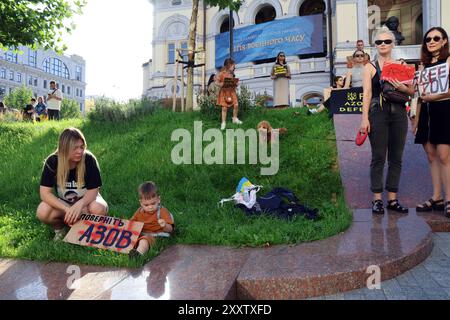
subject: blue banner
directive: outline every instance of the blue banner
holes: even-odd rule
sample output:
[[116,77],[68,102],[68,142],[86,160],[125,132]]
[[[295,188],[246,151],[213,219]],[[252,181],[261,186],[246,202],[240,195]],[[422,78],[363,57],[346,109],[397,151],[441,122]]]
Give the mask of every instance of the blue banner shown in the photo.
[[[315,15],[283,19],[236,29],[234,31],[234,48],[233,59],[238,63],[250,62],[265,59],[275,58],[280,51],[284,51],[288,55],[295,55],[321,53],[324,51],[323,44],[323,15]],[[229,32],[216,35],[215,42],[215,53],[216,58],[215,63],[217,68],[221,67],[224,61],[229,55]]]

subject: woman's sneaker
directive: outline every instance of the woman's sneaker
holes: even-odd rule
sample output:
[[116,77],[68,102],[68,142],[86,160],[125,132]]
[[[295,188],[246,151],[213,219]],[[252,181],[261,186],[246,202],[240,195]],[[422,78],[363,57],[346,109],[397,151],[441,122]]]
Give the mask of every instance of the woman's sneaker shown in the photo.
[[219,129],[224,130],[225,130],[226,126],[226,123],[224,122],[221,123],[221,128]]
[[375,214],[384,214],[385,212],[383,205],[383,201],[381,200],[374,200],[376,201],[372,201],[372,213]]
[[232,120],[233,124],[238,124],[238,125],[242,124],[242,120],[241,122],[238,118],[233,118],[233,122]]
[[67,229],[65,228],[61,228],[63,229],[54,230],[55,234],[54,238],[52,239],[55,241],[62,241],[67,233]]
[[400,213],[408,213],[409,211],[409,209],[405,207],[402,206],[398,201],[399,200],[391,200],[387,202],[389,203],[388,204],[387,209],[393,211]]

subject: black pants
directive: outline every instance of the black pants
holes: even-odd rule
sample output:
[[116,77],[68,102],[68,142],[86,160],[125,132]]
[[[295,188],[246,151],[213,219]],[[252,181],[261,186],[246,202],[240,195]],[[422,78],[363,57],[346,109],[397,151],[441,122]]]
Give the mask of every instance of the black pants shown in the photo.
[[60,120],[60,111],[58,110],[47,109],[48,113],[48,119],[51,120]]
[[378,98],[372,101],[369,113],[369,118],[371,129],[369,136],[372,152],[372,157],[370,174],[371,180],[371,191],[374,193],[383,193],[383,174],[387,154],[388,160],[388,170],[386,184],[386,191],[397,193],[399,185],[402,167],[402,160],[408,127],[408,121],[406,109],[403,105],[383,102],[381,106]]

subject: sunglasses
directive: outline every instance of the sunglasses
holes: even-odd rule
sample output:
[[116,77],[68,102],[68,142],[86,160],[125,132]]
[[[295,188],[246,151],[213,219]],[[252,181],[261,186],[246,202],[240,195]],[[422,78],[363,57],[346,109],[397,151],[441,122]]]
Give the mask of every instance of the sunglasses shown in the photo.
[[393,43],[393,40],[389,39],[385,39],[387,40],[376,40],[375,43],[377,46],[383,45],[381,44],[385,43],[387,45],[389,45]]
[[429,43],[433,40],[434,42],[438,42],[442,40],[442,37],[438,36],[433,36],[435,37],[427,37],[425,41],[427,42],[425,43]]
[[358,54],[353,57],[357,58],[364,58],[364,55]]
[[285,57],[285,55],[281,55],[278,57]]

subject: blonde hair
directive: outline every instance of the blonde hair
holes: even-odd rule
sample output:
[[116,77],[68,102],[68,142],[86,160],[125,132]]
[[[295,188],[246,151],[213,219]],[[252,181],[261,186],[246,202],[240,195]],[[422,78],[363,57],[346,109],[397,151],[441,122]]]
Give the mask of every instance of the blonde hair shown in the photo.
[[76,168],[77,178],[76,176],[77,184],[77,189],[81,189],[85,184],[84,178],[86,170],[85,161],[86,151],[87,145],[86,140],[83,134],[79,129],[73,128],[66,128],[61,134],[59,138],[59,142],[58,147],[54,154],[56,154],[58,158],[58,163],[56,176],[57,178],[57,185],[65,191],[66,183],[70,170],[70,161],[69,157],[71,150],[73,150],[76,143],[80,140],[82,141],[85,147],[85,151],[83,154],[81,161],[77,164]]
[[375,45],[375,41],[379,39],[380,35],[385,34],[389,35],[389,36],[393,41],[393,46],[395,46],[396,39],[394,33],[385,26],[376,29],[373,34],[373,39],[372,44]]

